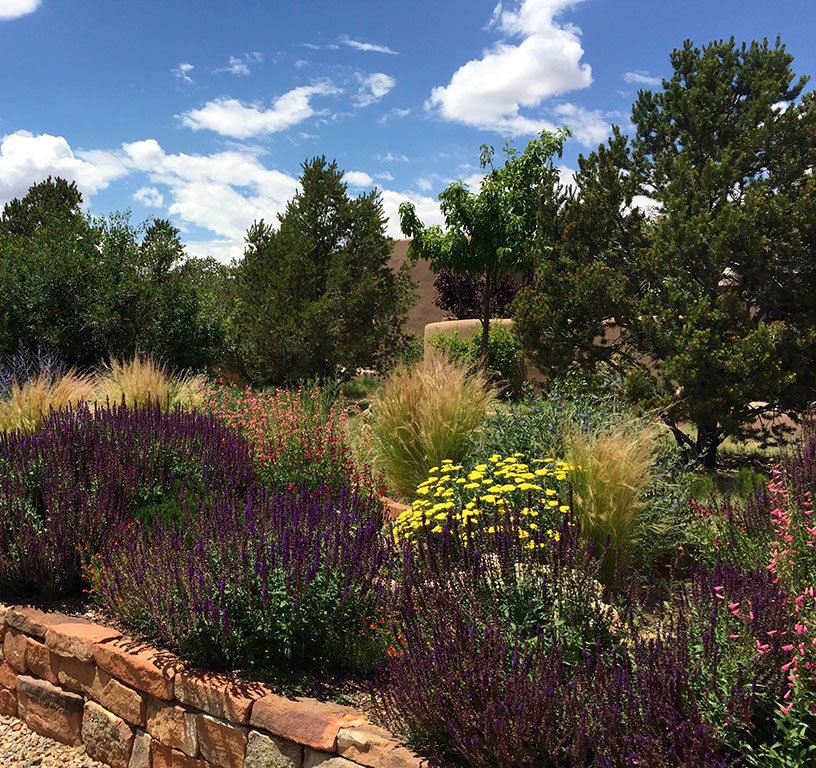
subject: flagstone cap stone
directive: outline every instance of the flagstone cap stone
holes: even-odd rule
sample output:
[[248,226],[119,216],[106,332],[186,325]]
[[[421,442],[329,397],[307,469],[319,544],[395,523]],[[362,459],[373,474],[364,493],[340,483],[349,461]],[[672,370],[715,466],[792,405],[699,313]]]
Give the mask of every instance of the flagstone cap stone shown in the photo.
[[5,617],[5,624],[10,627],[26,634],[40,639],[44,639],[48,629],[53,626],[65,623],[90,623],[81,617],[72,617],[60,612],[52,611],[44,611],[38,608],[30,606],[13,606],[8,608]]
[[225,675],[198,669],[181,669],[175,679],[175,697],[182,703],[201,710],[213,716],[241,724],[248,724],[250,717],[250,712],[255,701],[271,693],[270,687],[261,683],[233,678]]
[[158,650],[148,645],[126,638],[121,638],[113,641],[94,644],[94,657],[98,667],[131,687],[164,700],[174,699],[174,682],[176,674],[183,666],[180,660],[172,654]]
[[94,645],[119,638],[123,635],[116,630],[95,624],[71,621],[54,625],[48,628],[45,634],[45,643],[51,651],[63,657],[72,657],[83,662],[91,662],[94,658]]
[[341,728],[365,723],[365,717],[360,713],[341,705],[309,699],[291,699],[275,694],[270,694],[256,701],[251,711],[250,724],[253,726],[320,751],[329,752],[334,751],[338,734]]

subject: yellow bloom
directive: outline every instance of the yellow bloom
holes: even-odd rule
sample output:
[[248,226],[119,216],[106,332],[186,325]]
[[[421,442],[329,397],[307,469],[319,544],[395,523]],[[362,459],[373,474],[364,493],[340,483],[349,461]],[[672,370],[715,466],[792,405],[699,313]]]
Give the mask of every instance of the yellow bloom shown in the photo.
[[469,482],[471,483],[466,483],[463,488],[470,490],[479,487],[479,483],[473,482]]

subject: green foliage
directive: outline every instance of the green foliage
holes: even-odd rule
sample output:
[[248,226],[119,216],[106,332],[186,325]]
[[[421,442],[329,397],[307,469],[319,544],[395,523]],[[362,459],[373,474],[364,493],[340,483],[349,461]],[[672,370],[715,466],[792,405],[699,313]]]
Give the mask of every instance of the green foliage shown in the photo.
[[245,256],[236,273],[237,310],[234,328],[237,348],[248,376],[252,381],[281,383],[318,376],[353,375],[357,369],[384,366],[401,344],[401,325],[411,291],[408,267],[395,275],[388,266],[392,242],[385,234],[385,219],[378,191],[351,199],[336,163],[319,157],[302,164],[301,189],[288,204],[277,229],[260,220],[248,232]]
[[178,230],[167,221],[155,220],[134,228],[127,214],[114,214],[104,219],[91,219],[81,212],[81,196],[74,183],[52,178],[33,186],[24,198],[7,203],[0,217],[0,289],[5,297],[0,313],[0,354],[10,354],[22,349],[49,348],[71,365],[90,366],[110,356],[129,357],[139,350],[179,367],[207,367],[220,348],[223,330],[204,310],[189,268],[183,263],[184,253]]
[[[491,324],[489,333],[486,371],[489,377],[506,387],[518,383],[520,371],[518,346],[511,330],[505,325]],[[464,339],[456,333],[437,332],[428,337],[427,343],[429,348],[442,351],[454,362],[474,366],[478,365],[481,359],[481,339],[478,334]]]
[[419,220],[413,204],[406,202],[399,207],[402,231],[413,240],[408,250],[411,256],[428,259],[434,271],[445,269],[480,279],[482,304],[478,316],[482,324],[480,360],[483,366],[487,358],[489,323],[493,315],[493,296],[505,277],[521,273],[532,265],[531,246],[535,237],[549,227],[541,225],[552,212],[552,193],[559,176],[552,159],[560,156],[567,132],[543,133],[520,153],[511,145],[505,144],[506,163],[501,167],[494,167],[494,148],[482,145],[480,164],[486,173],[478,193],[471,192],[462,181],[453,182],[439,196],[441,211],[445,218],[445,229],[438,225],[427,227]]
[[[641,91],[633,108],[634,138],[630,141],[616,129],[610,141],[579,161],[575,191],[565,193],[554,226],[555,248],[542,241],[542,257],[535,287],[522,292],[516,303],[517,328],[527,353],[542,370],[558,373],[574,361],[588,369],[606,365],[624,375],[630,398],[659,410],[681,444],[713,466],[718,445],[728,436],[752,435],[757,417],[798,410],[816,395],[816,304],[812,300],[816,279],[812,253],[816,239],[816,179],[810,172],[816,150],[816,101],[791,71],[792,58],[781,45],[764,42],[738,47],[731,40],[696,48],[689,42],[671,55],[673,72],[660,92]],[[655,200],[654,213],[646,214],[636,203],[645,197]],[[688,437],[679,426],[690,422],[696,426],[696,438]]]
[[400,366],[394,370],[382,389],[376,393],[371,409],[370,437],[377,466],[384,473],[389,490],[405,498],[411,498],[428,475],[431,467],[438,466],[446,459],[456,462],[463,460],[473,449],[481,423],[495,396],[482,374],[469,372],[467,368],[455,364],[441,354],[429,354],[411,370]]

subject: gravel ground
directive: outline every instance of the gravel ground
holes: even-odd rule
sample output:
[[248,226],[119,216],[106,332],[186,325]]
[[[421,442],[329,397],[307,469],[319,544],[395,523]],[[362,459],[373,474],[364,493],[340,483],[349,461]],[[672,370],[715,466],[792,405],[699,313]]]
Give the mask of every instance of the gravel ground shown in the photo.
[[64,745],[35,733],[20,721],[12,718],[0,717],[0,767],[5,768],[33,768],[37,766],[41,768],[107,768],[103,764],[89,758],[83,747],[73,747]]

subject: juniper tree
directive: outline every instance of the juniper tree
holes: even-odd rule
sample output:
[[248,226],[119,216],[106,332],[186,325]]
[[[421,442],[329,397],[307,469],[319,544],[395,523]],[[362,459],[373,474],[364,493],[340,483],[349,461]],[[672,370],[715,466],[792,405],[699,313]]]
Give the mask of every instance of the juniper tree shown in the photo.
[[807,78],[794,76],[792,57],[778,41],[738,46],[732,39],[696,48],[690,41],[671,54],[672,74],[657,91],[640,91],[632,111],[633,135],[630,140],[616,127],[610,140],[580,161],[574,189],[567,194],[556,221],[555,247],[541,261],[535,285],[521,294],[516,303],[517,329],[528,353],[539,367],[556,373],[574,362],[586,368],[605,366],[620,373],[632,398],[659,411],[679,441],[713,467],[719,445],[729,436],[757,435],[757,421],[797,412],[816,396],[816,263],[813,258],[816,241],[816,100],[805,89]]

